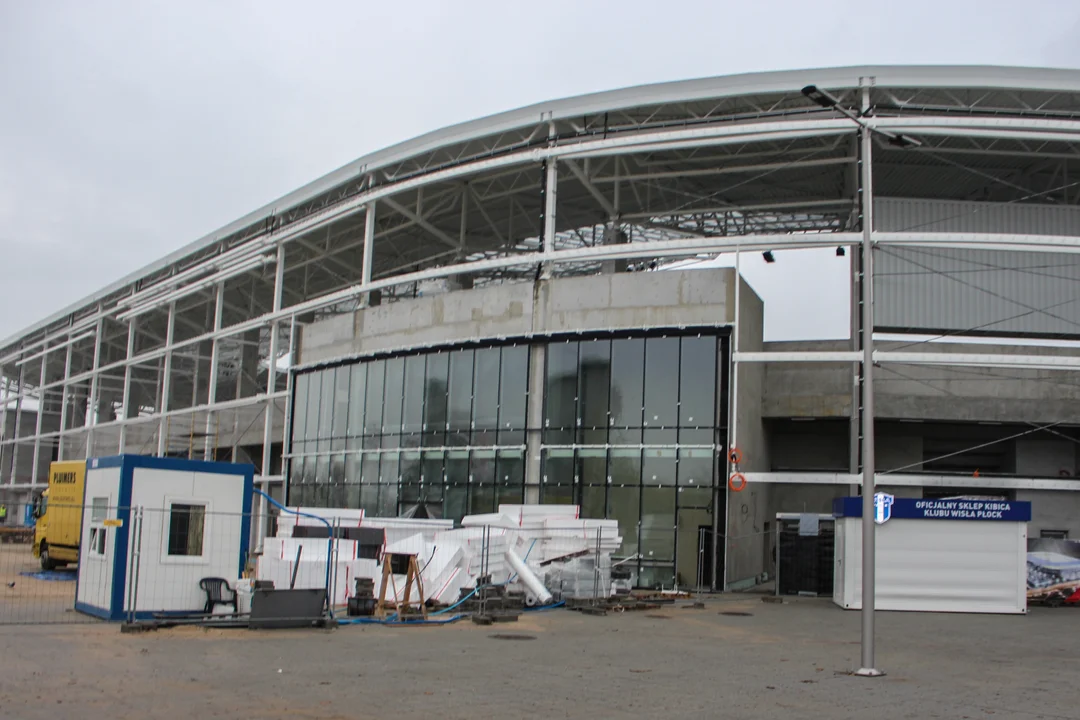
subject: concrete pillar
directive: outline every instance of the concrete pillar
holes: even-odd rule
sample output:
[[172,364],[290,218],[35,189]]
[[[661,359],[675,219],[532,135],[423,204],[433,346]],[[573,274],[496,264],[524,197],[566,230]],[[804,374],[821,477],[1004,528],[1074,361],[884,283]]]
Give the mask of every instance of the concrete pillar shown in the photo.
[[[627,234],[619,228],[613,219],[611,224],[605,227],[604,235],[602,244],[606,246],[609,245],[626,244],[628,240]],[[601,262],[601,274],[610,274],[626,272],[628,262],[624,259],[618,259],[616,260],[606,260]]]
[[468,273],[464,273],[448,277],[446,281],[448,291],[466,290],[473,289],[474,285],[474,279],[472,274]]

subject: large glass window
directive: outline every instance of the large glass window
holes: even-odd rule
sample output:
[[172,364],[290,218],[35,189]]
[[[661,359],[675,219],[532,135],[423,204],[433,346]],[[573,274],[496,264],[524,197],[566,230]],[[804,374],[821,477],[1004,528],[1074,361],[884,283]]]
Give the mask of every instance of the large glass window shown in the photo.
[[358,437],[363,435],[363,421],[366,397],[367,364],[357,364],[352,367],[349,394],[349,407],[347,436],[352,437]]
[[321,397],[321,389],[323,377],[323,372],[315,372],[310,374],[310,379],[308,387],[306,406],[303,410],[305,417],[304,425],[305,429],[304,436],[308,444],[308,451],[314,452],[316,448],[316,441],[320,437],[319,428],[319,412]]
[[294,389],[292,443],[293,453],[300,454],[304,453],[306,449],[305,434],[309,384],[312,374],[303,374],[295,377]]
[[473,368],[474,350],[461,350],[450,353],[449,364],[448,411],[447,444],[455,446],[469,445],[472,421]]
[[403,415],[402,430],[404,437],[402,445],[406,447],[419,447],[424,425],[425,367],[425,355],[405,357]]
[[544,444],[569,444],[573,442],[576,416],[579,342],[556,342],[548,345],[545,393],[544,434]]
[[439,352],[427,356],[425,384],[424,446],[443,446],[447,426],[449,363],[449,353]]
[[643,426],[651,428],[668,428],[677,426],[679,391],[679,339],[674,337],[649,338],[646,342],[644,385],[644,417]]
[[344,439],[347,434],[347,424],[350,401],[350,387],[351,367],[342,367],[337,369],[334,388],[332,437],[331,450],[344,450],[345,443]]
[[516,345],[502,348],[501,357],[499,408],[499,428],[498,445],[524,444],[525,440],[526,413],[528,396],[528,380],[529,348],[524,345]]
[[[393,356],[300,373],[294,379],[289,503],[357,507],[373,515],[460,518],[469,513],[494,512],[500,503],[523,503],[529,462],[524,450],[529,429],[540,433],[540,502],[580,505],[581,516],[618,519],[624,542],[617,555],[628,560],[640,585],[697,577],[698,553],[693,546],[702,528],[710,528],[726,414],[718,411],[726,342],[715,335],[673,332],[550,340],[543,349],[542,388],[528,388],[533,354],[529,344],[490,345]],[[542,393],[542,423],[540,428],[527,428],[530,390]]]
[[494,430],[498,427],[500,359],[500,348],[484,348],[476,351],[473,386],[473,428],[479,431]]
[[635,339],[613,339],[612,344],[610,407],[611,444],[641,443],[642,412],[644,397],[643,393],[645,364],[644,359],[645,340]]
[[385,362],[380,360],[367,363],[368,372],[367,376],[364,424],[364,436],[381,436],[383,408],[383,394],[385,375]]
[[[548,345],[545,375],[542,492],[543,502],[579,503],[583,517],[617,518],[625,542],[618,554],[631,560],[639,584],[646,586],[672,582],[676,574],[696,579],[698,556],[694,548],[678,551],[679,544],[693,541],[702,526],[711,526],[712,499],[715,486],[714,459],[723,428],[718,426],[717,397],[719,340],[715,335],[675,334],[664,336],[603,338],[552,342]],[[680,535],[679,520],[685,517],[688,527]],[[573,474],[566,468],[573,461]]]
[[579,428],[577,441],[583,444],[605,444],[607,440],[609,420],[609,394],[611,378],[611,342],[607,340],[595,340],[581,343],[578,370],[578,393],[579,397],[577,415]]
[[321,396],[318,415],[318,451],[322,452],[330,450],[330,441],[333,436],[332,422],[333,418],[336,368],[321,371],[322,378],[321,387]]
[[715,425],[716,417],[715,391],[717,375],[717,344],[715,336],[682,337],[681,344],[679,379],[679,426],[686,428],[710,428]]
[[384,389],[382,435],[387,436],[396,436],[400,434],[402,429],[402,417],[404,386],[405,358],[397,357],[386,360],[386,368]]

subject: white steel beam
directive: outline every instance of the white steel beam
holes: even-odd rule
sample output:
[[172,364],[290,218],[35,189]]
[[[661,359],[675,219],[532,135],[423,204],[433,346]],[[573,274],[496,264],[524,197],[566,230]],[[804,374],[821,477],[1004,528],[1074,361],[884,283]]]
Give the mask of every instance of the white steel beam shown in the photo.
[[[216,334],[211,341],[211,354],[209,364],[209,375],[207,404],[212,405],[216,402],[218,379],[218,368],[220,335]],[[212,431],[213,431],[214,414],[212,411],[207,413],[204,430],[204,437],[203,460],[209,460],[213,459],[214,444]],[[215,290],[215,300],[213,322],[213,329],[215,333],[219,333],[221,329],[224,303],[224,283],[219,283]]]
[[175,301],[169,304],[163,367],[161,386],[161,398],[159,406],[162,419],[159,425],[157,448],[157,457],[164,457],[167,447],[167,429],[165,420],[169,407],[169,402],[174,331],[176,306]]
[[101,352],[101,337],[103,330],[104,318],[98,320],[95,335],[95,342],[90,380],[91,382],[88,397],[85,424],[87,431],[86,458],[92,457],[93,451],[93,430],[97,420],[98,387]]
[[[366,205],[363,248],[361,280],[361,285],[366,286],[371,285],[374,261],[373,254],[373,248],[375,235],[376,205],[374,201]],[[364,303],[368,305],[368,293],[363,295]]]
[[[624,175],[596,176],[591,179],[591,183],[612,183],[620,180],[631,181],[646,181],[673,178],[696,177],[730,174],[768,172],[791,168],[802,168],[849,164],[856,162],[857,158],[852,156],[797,160],[749,165],[722,165],[706,168],[665,171],[654,171]],[[783,154],[779,150],[774,154]],[[737,155],[731,160],[739,159]],[[573,162],[568,160],[567,164]]]
[[66,429],[68,413],[69,397],[69,384],[68,380],[71,373],[72,351],[73,345],[68,343],[66,350],[65,365],[63,379],[61,383],[61,414],[60,414],[58,447],[57,454],[59,460],[64,460],[64,437],[63,433]]
[[[31,474],[31,482],[37,482],[39,467],[39,462],[41,446],[42,425],[45,407],[45,390],[39,390],[38,408],[36,416],[34,445]],[[44,388],[47,381],[47,368],[48,350],[41,357],[41,364],[39,388]]]
[[[568,159],[563,162],[572,173],[605,211],[610,218],[619,215],[614,205],[596,186],[593,179],[592,181],[574,160]],[[611,182],[618,182],[617,176],[606,179]]]
[[[897,473],[886,472],[876,472],[877,483],[888,486],[911,487],[940,487],[969,488],[973,486],[990,489],[1059,490],[1080,491],[1080,480],[1020,477],[992,477],[984,476],[974,479],[968,475],[948,475]],[[860,474],[843,473],[790,472],[745,472],[748,483],[832,485],[843,486],[858,485]]]
[[[1080,356],[1003,354],[940,352],[911,352],[875,350],[873,354],[873,363],[888,363],[931,366],[960,366],[1013,369],[1069,370],[1080,369]],[[740,363],[840,363],[859,361],[862,351],[783,351],[765,352],[733,352],[733,362]]]
[[987,249],[1041,252],[1070,253],[1080,252],[1080,238],[1060,235],[1045,235],[1006,233],[918,232],[874,232],[873,237],[876,245],[939,247],[967,249]]
[[733,361],[737,363],[764,363],[779,362],[786,363],[799,362],[849,363],[861,361],[862,357],[862,351],[826,351],[740,352],[733,352]]
[[68,339],[65,341],[53,344],[44,349],[33,354],[15,361],[16,366],[28,363],[43,357],[49,353],[66,346],[69,346],[80,341],[94,337],[95,333],[91,331]]
[[975,353],[954,353],[883,351],[874,351],[874,362],[919,365],[982,367],[988,368],[1019,369],[1068,370],[1080,369],[1080,356],[1022,355]]
[[[273,394],[276,390],[278,352],[280,325],[279,321],[274,321],[271,326],[268,364],[267,373],[267,395]],[[269,400],[266,406],[264,422],[262,465],[262,475],[269,475],[272,462],[272,454],[271,449],[274,412],[274,400]],[[279,246],[278,250],[275,277],[273,305],[274,312],[280,311],[282,302],[284,279],[285,251],[283,246]]]
[[[555,250],[558,175],[557,170],[557,161],[553,158],[548,158],[545,172],[544,205],[543,254],[549,255]],[[543,278],[551,278],[552,266],[551,262],[544,262],[542,273]]]
[[450,247],[457,248],[458,244],[457,240],[441,229],[427,220],[417,213],[389,197],[382,198],[383,202],[397,212],[405,216],[439,240]]
[[[126,364],[123,380],[121,417],[122,421],[128,419],[130,414],[131,388],[133,369],[133,365]],[[132,357],[134,353],[135,337],[135,324],[138,320],[134,319],[128,321],[128,333],[126,351],[126,358]],[[120,425],[119,442],[119,453],[124,454],[126,450],[126,435],[127,423]]]
[[8,404],[8,379],[3,373],[2,368],[0,368],[0,485],[3,485],[4,473],[4,464],[5,454],[4,449],[7,444],[7,438],[6,434],[7,428]]
[[10,484],[14,484],[18,466],[18,460],[19,440],[21,428],[23,397],[25,386],[25,371],[26,365],[19,367],[19,393],[16,398],[15,415],[15,421],[13,437],[13,451],[11,457],[11,464],[9,477],[8,479]]

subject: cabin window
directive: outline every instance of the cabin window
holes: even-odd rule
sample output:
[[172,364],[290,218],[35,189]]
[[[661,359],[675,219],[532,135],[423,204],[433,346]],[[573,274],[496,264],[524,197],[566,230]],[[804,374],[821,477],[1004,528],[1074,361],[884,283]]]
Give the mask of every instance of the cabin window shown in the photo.
[[167,553],[170,556],[198,557],[203,555],[203,548],[206,505],[173,503],[170,508]]
[[107,519],[109,504],[109,497],[96,497],[91,499],[91,523],[89,543],[89,552],[91,556],[103,557],[106,553],[107,528],[100,525]]

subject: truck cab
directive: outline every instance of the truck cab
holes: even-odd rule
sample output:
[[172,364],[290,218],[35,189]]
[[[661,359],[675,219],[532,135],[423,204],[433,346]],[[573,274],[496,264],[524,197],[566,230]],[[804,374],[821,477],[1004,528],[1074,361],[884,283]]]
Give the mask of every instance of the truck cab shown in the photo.
[[43,570],[52,570],[65,565],[78,562],[81,531],[83,494],[86,461],[66,461],[51,463],[48,487],[38,499],[34,513],[36,519],[34,540],[32,549],[33,555],[39,559]]

